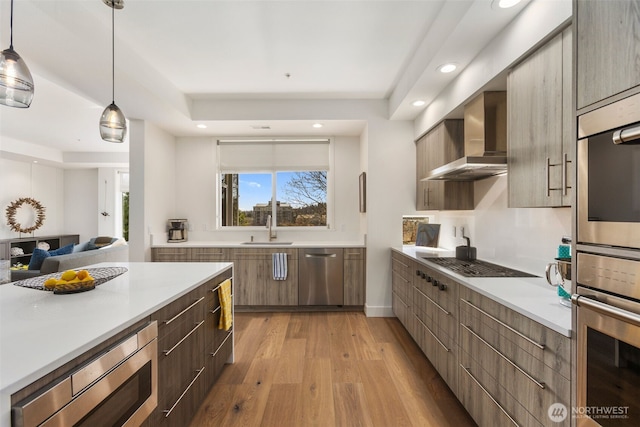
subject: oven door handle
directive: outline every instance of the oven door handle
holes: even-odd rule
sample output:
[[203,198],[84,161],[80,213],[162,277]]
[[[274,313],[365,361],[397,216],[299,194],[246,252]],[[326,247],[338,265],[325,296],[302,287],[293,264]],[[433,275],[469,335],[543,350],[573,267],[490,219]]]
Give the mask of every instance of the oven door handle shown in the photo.
[[617,145],[626,143],[640,139],[640,125],[635,127],[618,130],[614,132],[612,137],[613,143]]
[[574,294],[571,298],[572,303],[578,307],[586,308],[598,313],[632,324],[632,325],[640,327],[640,315],[599,301],[592,297],[578,294]]

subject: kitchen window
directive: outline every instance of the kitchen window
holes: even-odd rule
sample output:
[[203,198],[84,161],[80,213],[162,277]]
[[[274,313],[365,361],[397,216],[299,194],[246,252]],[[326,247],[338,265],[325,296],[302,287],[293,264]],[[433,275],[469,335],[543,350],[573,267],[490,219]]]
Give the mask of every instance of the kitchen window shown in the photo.
[[232,140],[218,141],[218,165],[219,223],[221,227],[265,227],[268,216],[273,217],[273,226],[284,227],[328,227],[331,202],[331,145],[329,139],[297,140]]

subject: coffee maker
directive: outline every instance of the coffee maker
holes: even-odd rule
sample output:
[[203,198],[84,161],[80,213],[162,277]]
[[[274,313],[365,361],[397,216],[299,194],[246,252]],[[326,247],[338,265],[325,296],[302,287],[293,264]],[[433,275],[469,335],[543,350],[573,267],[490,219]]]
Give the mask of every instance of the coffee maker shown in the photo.
[[168,219],[168,243],[187,242],[187,219]]

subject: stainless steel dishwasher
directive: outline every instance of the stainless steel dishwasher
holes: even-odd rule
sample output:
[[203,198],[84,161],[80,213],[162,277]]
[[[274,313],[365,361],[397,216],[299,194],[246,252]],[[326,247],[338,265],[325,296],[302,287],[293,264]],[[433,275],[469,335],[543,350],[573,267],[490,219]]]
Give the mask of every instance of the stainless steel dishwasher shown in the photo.
[[343,248],[309,248],[302,251],[302,255],[299,259],[299,270],[298,285],[299,305],[343,305],[344,300],[343,293]]

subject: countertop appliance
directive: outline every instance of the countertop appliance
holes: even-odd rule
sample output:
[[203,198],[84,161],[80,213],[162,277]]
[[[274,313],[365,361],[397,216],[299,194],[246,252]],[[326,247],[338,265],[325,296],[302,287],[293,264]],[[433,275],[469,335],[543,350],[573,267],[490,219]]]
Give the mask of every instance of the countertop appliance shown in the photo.
[[168,219],[168,243],[187,242],[187,219]]
[[576,306],[577,338],[576,362],[577,368],[576,378],[577,398],[576,406],[579,410],[576,416],[576,426],[636,426],[640,415],[640,401],[636,398],[640,392],[640,311],[640,260],[634,260],[580,252],[577,256],[577,280],[576,292],[572,297],[572,303]]
[[304,306],[323,305],[342,305],[344,301],[343,270],[344,261],[343,258],[343,249],[339,248],[309,248],[303,250],[302,254],[299,258],[299,274],[298,278],[299,284],[298,294],[299,298],[299,305]]
[[158,384],[157,371],[158,362],[157,337],[157,322],[154,321],[72,372],[65,375],[43,391],[39,392],[12,406],[12,425],[18,427],[42,425],[53,426],[116,426],[138,426],[148,417],[157,406],[157,388]]
[[437,264],[465,277],[538,277],[531,274],[484,261],[478,260],[467,261],[458,259],[454,257],[422,257],[428,261]]
[[603,245],[627,248],[640,249],[640,93],[600,108],[580,116],[578,120],[577,191],[577,243]]
[[431,171],[424,180],[474,181],[496,175],[507,173],[507,103],[505,90],[496,92],[483,92],[464,106],[464,156],[459,159]]

